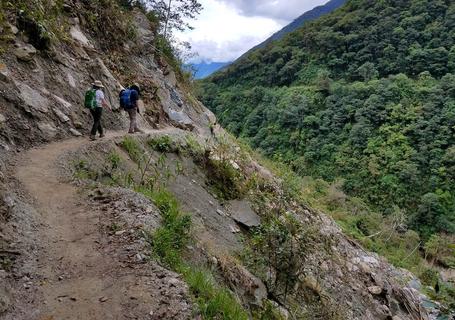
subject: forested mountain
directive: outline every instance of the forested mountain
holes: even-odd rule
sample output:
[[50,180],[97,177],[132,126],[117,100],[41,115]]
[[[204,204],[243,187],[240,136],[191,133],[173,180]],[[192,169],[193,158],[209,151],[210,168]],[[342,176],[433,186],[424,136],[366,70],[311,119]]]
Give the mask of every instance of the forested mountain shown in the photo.
[[388,216],[405,211],[407,225],[418,231],[424,240],[438,232],[454,234],[455,228],[455,2],[447,0],[349,0],[342,8],[302,27],[284,38],[252,53],[202,83],[202,99],[218,116],[221,123],[236,135],[243,138],[267,155],[291,165],[294,170],[302,175],[322,178],[328,181],[342,181],[344,191],[353,196],[360,197],[376,210]]
[[288,34],[296,30],[301,27],[307,22],[312,21],[335,10],[343,5],[347,0],[329,0],[326,4],[316,7],[311,10],[306,12],[297,18],[292,22],[274,34],[266,40],[257,46],[252,49],[253,50],[264,47],[272,41],[281,39]]

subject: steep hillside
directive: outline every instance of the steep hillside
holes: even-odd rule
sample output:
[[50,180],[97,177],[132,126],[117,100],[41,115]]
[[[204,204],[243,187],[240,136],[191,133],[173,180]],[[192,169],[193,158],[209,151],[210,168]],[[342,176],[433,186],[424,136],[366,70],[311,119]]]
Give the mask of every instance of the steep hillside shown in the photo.
[[[308,205],[302,180],[290,171],[282,171],[270,164],[269,170],[254,153],[242,146],[217,125],[215,116],[190,95],[178,65],[155,31],[153,15],[145,15],[144,9],[130,7],[127,1],[24,1],[1,3],[2,57],[0,80],[0,278],[0,319],[12,320],[47,319],[273,319],[435,320],[449,308],[431,300],[421,292],[432,293],[429,282],[422,285],[410,272],[394,267],[377,254],[368,252],[353,239],[346,236],[328,216]],[[92,142],[87,139],[88,113],[81,105],[84,92],[93,80],[103,80],[109,101],[116,110],[118,92],[123,84],[139,83],[144,91],[140,119],[144,132],[136,135],[126,135],[126,116],[121,113],[105,111],[107,136]],[[413,242],[409,240],[404,249],[412,251]],[[415,260],[410,254],[405,260]]]
[[318,6],[311,10],[303,14],[297,18],[292,22],[274,34],[266,40],[252,49],[246,54],[248,54],[257,49],[265,47],[268,44],[276,40],[280,40],[288,34],[296,30],[301,27],[306,23],[317,19],[324,15],[328,14],[342,6],[347,0],[329,0],[325,5]]
[[[455,201],[454,151],[455,139],[455,90],[455,4],[451,1],[363,1],[350,1],[336,12],[310,23],[284,38],[246,56],[202,83],[201,99],[217,116],[223,126],[264,154],[287,165],[304,178],[307,201],[332,214],[346,232],[358,239],[367,247],[386,256],[396,265],[409,268],[425,277],[428,263],[453,270],[454,265]],[[420,251],[403,250],[403,244],[410,242],[420,249],[423,257],[412,262],[406,257]],[[433,249],[436,242],[441,254],[435,257]]]
[[455,188],[453,170],[454,125],[455,121],[453,88],[455,67],[455,37],[454,33],[455,5],[449,1],[365,1],[350,1],[335,13],[309,24],[269,47],[254,52],[204,82],[202,99],[219,117],[221,123],[235,134],[244,138],[268,155],[285,161],[299,173],[334,181],[339,178],[344,179],[344,190],[365,200],[377,210],[390,215],[397,207],[406,211],[411,225],[427,239],[436,232],[454,233]]

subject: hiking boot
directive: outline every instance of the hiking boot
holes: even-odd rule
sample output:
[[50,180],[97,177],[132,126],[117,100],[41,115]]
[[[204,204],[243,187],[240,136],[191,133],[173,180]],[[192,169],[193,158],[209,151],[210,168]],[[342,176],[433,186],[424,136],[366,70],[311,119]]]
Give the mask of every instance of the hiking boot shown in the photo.
[[95,141],[96,140],[96,136],[94,135],[90,135],[90,139],[91,141]]
[[134,133],[144,133],[144,131],[138,128],[137,127],[134,131]]
[[104,132],[103,134],[100,134],[99,138],[104,138],[105,136]]

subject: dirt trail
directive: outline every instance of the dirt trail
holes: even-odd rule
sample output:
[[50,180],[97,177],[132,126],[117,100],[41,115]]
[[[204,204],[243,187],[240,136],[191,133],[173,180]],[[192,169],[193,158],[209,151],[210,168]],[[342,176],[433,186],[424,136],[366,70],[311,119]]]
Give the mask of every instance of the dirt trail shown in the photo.
[[[86,139],[78,138],[49,144],[42,148],[30,150],[22,158],[15,175],[35,201],[35,207],[41,216],[42,225],[38,231],[41,251],[38,258],[38,276],[41,280],[38,290],[36,310],[26,316],[13,315],[13,319],[40,319],[44,320],[83,319],[151,319],[150,312],[158,303],[156,295],[150,293],[150,290],[159,292],[159,288],[150,288],[150,275],[142,277],[121,265],[105,246],[106,242],[99,227],[99,221],[102,215],[98,208],[90,208],[89,204],[78,192],[77,187],[60,181],[57,161],[59,156],[71,150],[75,150],[88,143]],[[109,134],[105,139],[111,139],[122,134],[114,132]]]

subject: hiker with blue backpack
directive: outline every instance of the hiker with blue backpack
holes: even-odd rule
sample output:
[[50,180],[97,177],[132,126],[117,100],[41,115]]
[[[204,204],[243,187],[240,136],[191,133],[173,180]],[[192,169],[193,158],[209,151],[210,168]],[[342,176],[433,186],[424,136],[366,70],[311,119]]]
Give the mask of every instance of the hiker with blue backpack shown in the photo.
[[121,90],[119,97],[120,99],[120,104],[121,108],[127,112],[129,116],[130,121],[130,125],[128,133],[132,134],[143,131],[138,128],[137,121],[137,114],[139,113],[139,109],[138,102],[140,98],[140,89],[139,85],[135,84],[126,89]]
[[102,138],[105,136],[101,121],[103,110],[103,108],[107,108],[112,111],[111,107],[108,104],[103,91],[104,87],[101,81],[97,80],[92,84],[92,88],[87,91],[85,95],[85,107],[89,109],[92,115],[93,119],[93,124],[90,136],[91,141],[96,140],[96,134],[99,133],[99,137]]

